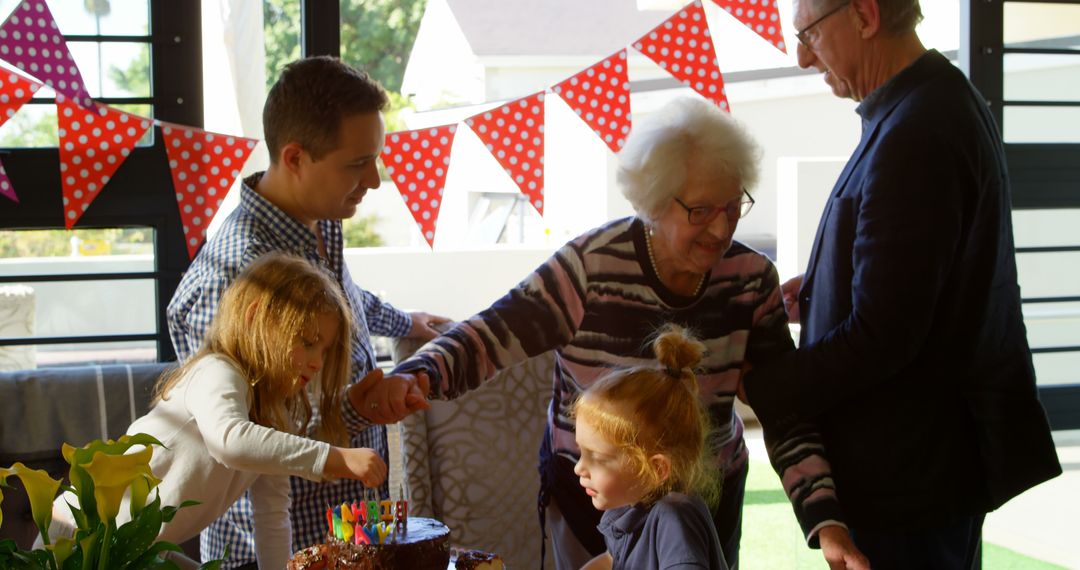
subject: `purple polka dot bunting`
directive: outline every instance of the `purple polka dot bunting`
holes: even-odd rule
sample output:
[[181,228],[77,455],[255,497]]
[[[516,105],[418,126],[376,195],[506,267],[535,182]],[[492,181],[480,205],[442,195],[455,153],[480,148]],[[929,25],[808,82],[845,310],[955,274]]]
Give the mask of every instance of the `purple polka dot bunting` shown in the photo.
[[23,0],[0,27],[0,58],[39,79],[59,94],[66,95],[88,109],[95,106],[86,89],[81,74],[55,21],[44,0]]

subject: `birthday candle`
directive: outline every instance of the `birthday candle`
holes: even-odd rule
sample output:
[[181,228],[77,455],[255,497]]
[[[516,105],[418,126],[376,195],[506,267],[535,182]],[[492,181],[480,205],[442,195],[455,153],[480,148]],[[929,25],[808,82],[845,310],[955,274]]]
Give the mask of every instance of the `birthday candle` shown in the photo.
[[363,524],[364,522],[363,512],[357,507],[357,503],[353,502],[351,506],[351,511],[353,515],[353,520],[358,524]]
[[368,526],[372,526],[379,521],[379,507],[377,502],[373,500],[366,501],[367,510],[366,519],[365,519]]
[[408,515],[408,507],[403,488],[399,486],[399,499],[396,506],[395,513],[396,514],[395,521],[395,526],[400,525],[405,525]]
[[335,514],[333,518],[334,532],[334,536],[339,539],[343,538],[342,526],[342,522],[340,518]]
[[355,544],[371,544],[371,540],[364,527],[358,524],[355,529]]
[[333,519],[332,510],[329,506],[327,509],[328,533],[333,533]]
[[377,530],[380,544],[385,544],[386,537],[389,533],[392,528],[392,525],[387,524],[384,522],[380,522],[378,525]]

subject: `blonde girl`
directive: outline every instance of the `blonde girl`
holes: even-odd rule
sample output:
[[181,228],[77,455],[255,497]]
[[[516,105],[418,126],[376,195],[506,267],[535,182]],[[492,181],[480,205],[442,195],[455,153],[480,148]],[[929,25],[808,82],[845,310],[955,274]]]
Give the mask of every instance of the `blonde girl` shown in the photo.
[[[340,412],[349,375],[350,311],[335,281],[304,260],[275,252],[250,264],[225,291],[201,351],[183,366],[162,378],[157,388],[153,410],[130,425],[128,434],[147,433],[159,439],[166,447],[155,449],[150,468],[162,482],[158,488],[163,505],[178,505],[185,500],[200,501],[197,506],[182,509],[162,530],[159,539],[180,543],[198,535],[246,491],[251,491],[258,563],[261,568],[284,568],[291,553],[290,493],[289,475],[320,481],[341,478],[357,479],[372,488],[386,480],[387,467],[373,450],[340,447],[348,442]],[[303,437],[313,416],[311,401],[317,402],[320,419],[316,440]],[[121,518],[129,511],[121,507]]]
[[573,470],[596,508],[604,512],[599,527],[608,550],[585,565],[585,569],[654,569],[677,568],[727,569],[713,522],[705,501],[717,502],[720,492],[719,472],[708,456],[709,421],[700,401],[694,369],[701,361],[705,347],[680,328],[671,324],[660,331],[652,346],[660,366],[642,366],[613,372],[589,387],[575,404],[576,439],[582,453]]

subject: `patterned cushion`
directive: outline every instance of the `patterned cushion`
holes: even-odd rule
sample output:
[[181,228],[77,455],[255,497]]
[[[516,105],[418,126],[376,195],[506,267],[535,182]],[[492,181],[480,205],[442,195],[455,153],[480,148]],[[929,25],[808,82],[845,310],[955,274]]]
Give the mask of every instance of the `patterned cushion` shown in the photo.
[[[550,399],[554,357],[548,352],[501,372],[488,382],[455,400],[432,402],[431,409],[411,416],[402,422],[402,441],[411,514],[435,518],[444,522],[452,531],[451,538],[454,545],[498,553],[512,569],[534,568],[540,556],[541,540],[536,504],[539,487],[538,454]],[[399,361],[417,348],[415,342],[401,340],[395,347],[395,360]]]

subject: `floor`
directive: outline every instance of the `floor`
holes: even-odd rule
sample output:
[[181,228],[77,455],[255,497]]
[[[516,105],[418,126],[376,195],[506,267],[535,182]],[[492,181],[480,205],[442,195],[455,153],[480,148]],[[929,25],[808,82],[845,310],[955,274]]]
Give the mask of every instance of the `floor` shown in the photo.
[[[1070,569],[1080,570],[1080,430],[1053,433],[1064,472],[1062,475],[1028,491],[987,516],[983,533],[984,541],[1012,550],[1021,554]],[[752,457],[765,458],[766,454],[760,429],[748,427],[746,434]]]

